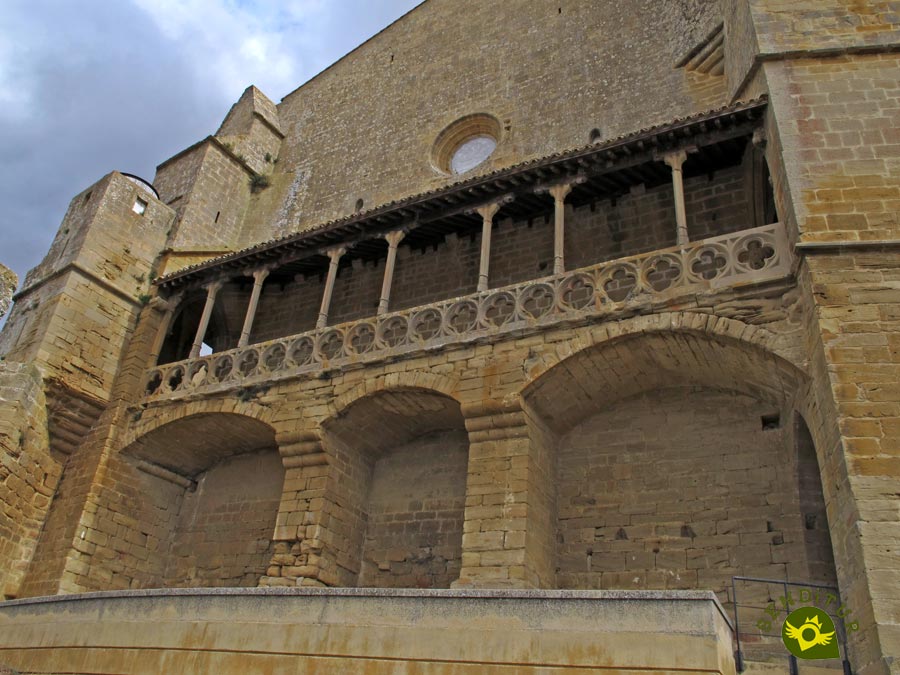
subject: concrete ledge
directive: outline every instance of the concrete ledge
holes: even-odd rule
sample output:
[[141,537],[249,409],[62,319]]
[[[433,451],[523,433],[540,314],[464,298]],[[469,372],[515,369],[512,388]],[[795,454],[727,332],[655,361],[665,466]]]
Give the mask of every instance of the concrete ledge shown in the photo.
[[598,672],[633,673],[641,671],[733,674],[732,631],[724,612],[712,592],[466,590],[304,589],[185,589],[95,593],[0,602],[0,662],[30,673],[122,673],[147,675],[161,673],[329,673],[378,675],[398,672],[431,675]]

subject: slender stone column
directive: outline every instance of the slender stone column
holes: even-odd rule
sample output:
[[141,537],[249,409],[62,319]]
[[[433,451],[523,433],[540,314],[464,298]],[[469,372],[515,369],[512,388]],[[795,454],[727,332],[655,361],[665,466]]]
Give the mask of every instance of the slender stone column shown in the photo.
[[682,166],[687,158],[687,151],[683,150],[667,154],[663,158],[665,162],[672,170],[672,176],[676,214],[677,240],[676,238],[677,245],[682,246],[689,243],[689,237],[686,214],[683,181]]
[[204,340],[215,301],[216,295],[223,285],[223,281],[217,281],[206,285],[207,297],[189,357],[193,359],[198,357]]
[[330,259],[330,263],[320,310],[317,322],[317,328],[323,328],[327,323],[332,295],[340,258],[343,256],[347,249],[344,245],[329,249],[327,253]]
[[550,187],[548,191],[555,201],[554,228],[554,275],[562,274],[565,270],[564,259],[564,233],[565,201],[566,197],[571,191],[572,185],[568,183]]
[[493,226],[493,218],[500,208],[501,204],[494,202],[474,210],[483,217],[483,225],[480,258],[480,267],[477,291],[484,291],[488,289],[489,285],[489,270],[492,224]]
[[399,244],[405,236],[404,230],[397,230],[385,234],[385,239],[389,245],[380,299],[377,311],[377,315],[382,315],[388,311],[392,282],[396,260],[397,250]]
[[238,343],[238,347],[243,347],[248,345],[254,321],[263,284],[270,271],[270,268],[261,268],[253,272],[254,282],[241,334]]
[[166,300],[157,296],[151,303],[154,309],[158,309],[164,312],[152,344],[148,361],[148,367],[156,366],[166,337],[167,337],[175,311],[181,302],[182,294],[178,294]]

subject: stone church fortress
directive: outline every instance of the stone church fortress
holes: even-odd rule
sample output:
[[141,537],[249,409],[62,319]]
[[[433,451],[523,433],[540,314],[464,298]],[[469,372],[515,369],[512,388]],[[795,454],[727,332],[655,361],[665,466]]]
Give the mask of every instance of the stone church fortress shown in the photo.
[[[74,197],[46,258],[19,284],[0,342],[0,663],[26,673],[484,673],[789,672],[788,652],[761,621],[792,588],[826,588],[840,608],[841,661],[800,661],[802,673],[900,674],[900,0],[428,0],[277,103],[251,85],[215,132],[160,164],[152,181],[113,171]],[[0,313],[16,282],[0,267]]]

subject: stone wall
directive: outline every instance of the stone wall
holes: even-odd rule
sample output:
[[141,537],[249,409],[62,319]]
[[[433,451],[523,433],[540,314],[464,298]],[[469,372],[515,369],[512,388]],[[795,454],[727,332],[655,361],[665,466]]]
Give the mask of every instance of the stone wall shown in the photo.
[[170,161],[159,169],[157,180],[161,197],[180,215],[169,244],[171,248],[184,250],[235,249],[240,236],[241,223],[250,195],[249,181],[252,171],[232,153],[215,141],[207,141],[186,155]]
[[894,76],[900,60],[896,55],[863,55],[830,58],[824,61],[808,59],[772,64],[766,70],[766,77],[772,81],[774,116],[783,122],[779,129],[790,186],[799,230],[804,241],[848,241],[893,239],[900,233],[897,213],[900,208],[900,192],[895,179],[900,142],[895,123],[898,112],[897,96],[900,88]]
[[843,0],[750,0],[750,5],[761,54],[783,54],[803,50],[823,51],[833,49],[839,52],[855,47],[876,48],[895,44],[900,34],[896,20],[896,13],[900,7],[898,0],[858,0],[849,4]]
[[[369,208],[455,181],[432,168],[431,150],[439,133],[453,121],[473,113],[489,112],[501,122],[502,134],[494,157],[472,173],[480,173],[588,143],[592,128],[599,128],[603,139],[718,106],[723,102],[722,78],[697,78],[673,65],[720,20],[717,3],[639,0],[624,15],[616,2],[564,2],[551,6],[516,0],[498,12],[496,5],[474,1],[433,0],[411,12],[284,99],[277,109],[286,134],[277,171],[302,175],[302,190],[284,190],[280,207],[281,231],[259,230],[256,239],[310,227],[354,212],[358,198]],[[543,67],[532,67],[537,58]]]
[[49,252],[40,265],[31,270],[0,335],[0,355],[14,363],[34,363],[43,372],[51,448],[63,454],[71,454],[97,419],[112,393],[126,344],[133,331],[141,307],[148,301],[154,266],[175,215],[152,195],[152,191],[120,174],[113,172],[73,199]]
[[[725,3],[728,89],[737,97],[768,93],[766,152],[779,213],[797,247],[796,274],[779,280],[703,289],[676,298],[638,297],[599,316],[569,317],[571,324],[456,342],[245,386],[233,383],[144,401],[139,374],[159,322],[138,299],[173,214],[151,199],[152,227],[133,260],[124,250],[135,231],[128,193],[116,177],[109,179],[115,237],[98,226],[97,256],[79,223],[94,223],[101,208],[87,193],[77,197],[45,264],[30,278],[1,341],[25,359],[45,358],[75,386],[112,403],[70,460],[18,595],[184,583],[256,583],[266,586],[433,584],[473,587],[683,586],[722,589],[732,573],[836,580],[859,632],[850,637],[854,671],[864,675],[892,673],[900,650],[897,493],[900,381],[898,109],[896,0],[734,0]],[[499,13],[490,2],[431,0],[284,100],[277,113],[288,134],[269,190],[251,196],[245,163],[212,139],[161,167],[159,181],[183,221],[177,236],[185,260],[200,260],[205,250],[319,225],[338,216],[453,182],[431,166],[430,149],[439,130],[465,114],[482,111],[496,115],[502,129],[496,154],[470,176],[585,143],[594,128],[602,139],[722,104],[726,81],[672,67],[720,19],[717,2],[639,0],[624,16],[615,3],[512,1]],[[568,210],[568,268],[675,243],[668,185]],[[396,309],[472,291],[480,235],[473,235],[455,236],[426,254],[401,246],[392,307]],[[241,526],[235,475],[260,447],[276,447],[286,472],[269,549],[261,515],[243,538],[260,550],[231,549],[219,525]],[[693,238],[751,227],[743,167],[688,180],[688,215]],[[544,275],[550,264],[550,220],[511,223],[500,215],[491,262],[493,286]],[[321,278],[314,272],[291,282],[266,285],[255,340],[311,329],[321,297]],[[330,322],[372,315],[383,269],[347,260],[338,279]],[[423,477],[439,456],[454,479],[440,484],[453,508],[418,511],[416,490],[438,491]],[[236,336],[250,287],[236,282],[223,293],[222,346]],[[423,533],[436,521],[462,543],[437,555]],[[196,480],[226,484],[221,505],[187,492]],[[166,435],[153,454],[142,454],[156,431],[191,419],[191,433]],[[274,513],[275,462],[271,460],[259,513]],[[213,538],[178,523],[181,513],[198,513]],[[62,274],[73,251],[83,252],[88,273]],[[463,427],[469,448],[463,488],[462,463]],[[163,541],[174,530],[177,541],[174,560]],[[399,476],[411,483],[396,492],[389,482]],[[13,515],[28,509],[14,497]],[[140,311],[135,338],[124,345]]]
[[363,549],[359,585],[386,588],[448,588],[459,576],[466,485],[465,481],[468,456],[468,439],[463,430],[452,432],[435,432],[391,451],[375,463],[366,508],[368,518]]
[[[559,442],[559,585],[565,588],[710,588],[726,599],[732,576],[745,575],[774,579],[802,579],[826,584],[835,582],[827,528],[806,527],[804,514],[825,516],[819,475],[811,472],[806,458],[802,483],[798,485],[798,452],[790,418],[780,423],[772,404],[732,393],[705,389],[667,389],[641,395],[616,404],[579,424]],[[803,507],[798,511],[798,487]]]
[[[304,580],[310,578],[316,584],[342,586],[357,586],[359,581],[367,521],[366,504],[373,468],[373,458],[362,452],[359,447],[338,441],[327,443],[329,449],[325,479],[312,477],[310,484],[322,486],[321,496],[308,501],[311,512],[320,509],[321,514],[279,514],[279,522],[295,525],[284,533],[292,549],[298,549],[299,556],[279,559],[273,558],[273,568],[267,573],[277,580],[264,579],[263,585],[304,585]],[[378,438],[378,431],[371,426],[366,432]],[[320,525],[314,529],[303,525]],[[310,564],[299,566],[305,560]]]
[[895,504],[900,484],[900,466],[896,457],[900,430],[900,343],[897,338],[900,327],[900,290],[895,286],[900,259],[896,252],[876,249],[807,256],[810,290],[819,313],[812,327],[824,355],[813,360],[819,398],[832,412],[829,426],[816,431],[826,440],[817,442],[817,448],[825,447],[825,456],[818,461],[825,466],[826,493],[830,523],[847,523],[832,530],[836,558],[845,601],[867,609],[862,622],[863,630],[879,632],[879,649],[863,642],[860,659],[869,662],[870,672],[881,672],[881,656],[900,653],[900,626],[895,617],[900,601],[896,549],[900,536],[900,515]]
[[808,345],[816,404],[824,413],[822,425],[810,424],[824,478],[825,496],[843,600],[852,606],[864,608],[853,644],[860,672],[888,673],[891,659],[900,654],[900,626],[896,618],[900,600],[896,558],[883,555],[898,539],[899,521],[895,502],[900,479],[895,449],[900,411],[894,389],[900,375],[896,345],[898,292],[896,242],[900,240],[897,135],[898,94],[896,45],[900,36],[895,20],[898,2],[855,2],[851,13],[838,1],[786,3],[760,0],[751,6],[760,48],[767,54],[748,81],[752,87],[767,87],[771,97],[769,155],[778,197],[804,258],[800,270],[809,322]]
[[[326,423],[325,444],[334,460],[329,462],[326,504],[322,504],[324,531],[313,534],[326,548],[325,575],[342,585],[448,588],[459,576],[463,510],[465,504],[468,442],[457,402],[426,390],[413,390],[388,392],[362,399]],[[319,515],[308,514],[305,519],[317,519]],[[276,576],[284,580],[283,568]]]
[[[331,372],[320,378],[301,378],[257,390],[216,394],[196,400],[160,402],[121,422],[119,437],[83,447],[82,453],[104,457],[104,468],[79,523],[78,556],[70,554],[63,573],[65,591],[156,585],[139,568],[142,532],[149,535],[154,524],[113,497],[129,488],[128,459],[119,455],[119,448],[148,447],[155,430],[205,413],[205,424],[152,445],[166,454],[155,461],[173,468],[180,461],[210,456],[230,412],[255,417],[275,427],[288,469],[274,533],[275,544],[263,585],[357,584],[365,555],[365,475],[373,466],[362,459],[380,447],[402,447],[397,434],[414,434],[449,423],[448,395],[460,401],[470,444],[459,585],[553,587],[562,582],[553,569],[554,556],[563,552],[555,543],[553,484],[565,489],[566,482],[553,479],[551,433],[570,424],[568,415],[599,414],[619,396],[627,397],[633,382],[649,387],[668,381],[742,388],[757,395],[784,395],[797,390],[798,382],[781,373],[794,372],[784,359],[798,352],[794,297],[783,289],[751,289],[696,299],[691,311],[664,313],[566,329],[550,329],[539,335],[471,347],[457,346],[372,367]],[[557,373],[566,385],[542,395],[559,399],[561,413],[554,416],[539,396],[529,417],[518,411],[517,397],[549,373]],[[603,370],[584,369],[570,357],[602,348],[609,360]],[[291,451],[287,439],[302,430],[314,439],[324,429],[342,442],[304,441]],[[759,535],[756,516],[734,522],[737,539]],[[254,425],[237,434],[248,442],[266,436]],[[146,486],[135,486],[134,496],[145,504],[172,499],[142,496]],[[184,537],[178,544],[183,551],[203,546],[200,539]],[[382,403],[358,417],[357,406],[381,396]],[[734,571],[756,570],[750,561],[740,559]],[[802,523],[802,509],[798,503],[788,517]],[[770,494],[769,486],[756,486],[755,496]],[[653,363],[641,363],[637,355],[653,354]],[[600,390],[583,389],[588,381],[595,381]],[[313,462],[322,451],[328,464]],[[129,450],[129,458],[151,456]],[[241,518],[233,513],[227,517],[233,525]],[[622,335],[631,335],[634,342],[623,344]],[[727,313],[744,318],[747,322],[726,318]],[[441,392],[424,396],[406,391]]]
[[10,270],[6,267],[0,264],[0,318],[4,315],[9,307],[13,293],[15,292],[18,282],[17,276]]
[[243,158],[251,169],[258,174],[269,174],[277,163],[282,137],[276,106],[255,86],[249,86],[239,100],[231,109],[216,134],[217,138],[232,148],[237,156]]
[[284,472],[276,451],[242,454],[219,462],[197,476],[195,481],[161,469],[159,465],[131,461],[115,463],[117,499],[107,498],[107,506],[93,517],[68,566],[68,570],[76,577],[90,570],[84,562],[94,555],[98,546],[113,549],[118,554],[101,575],[104,585],[110,588],[255,586],[272,557],[272,533],[282,490]]
[[63,466],[61,458],[52,456],[49,447],[47,425],[47,412],[42,379],[36,367],[0,361],[0,597],[4,599],[17,597],[40,532],[59,482]]
[[803,537],[808,568],[804,578],[821,580],[828,579],[832,585],[836,583],[834,557],[824,497],[822,478],[814,442],[807,425],[802,416],[796,414],[793,423],[794,442],[796,450],[797,475],[799,510],[802,517]]
[[[120,482],[128,471],[117,447],[140,447],[143,438],[156,438],[152,431],[203,412],[211,417],[175,445],[184,458],[208,456],[230,412],[254,417],[275,428],[287,467],[284,489],[274,530],[275,552],[261,584],[304,585],[310,583],[356,586],[362,566],[371,471],[387,448],[399,448],[435,430],[458,428],[463,423],[450,402],[459,401],[470,441],[460,584],[554,587],[555,527],[554,452],[547,438],[580,417],[599,413],[621,396],[627,397],[632,381],[649,387],[658,382],[725,387],[770,399],[797,389],[796,380],[779,380],[787,358],[801,358],[792,294],[776,287],[767,293],[752,289],[718,295],[718,316],[709,298],[695,297],[692,309],[575,328],[554,328],[530,337],[509,337],[494,344],[449,346],[437,352],[412,355],[394,362],[281,381],[262,388],[208,395],[194,400],[156,402],[122,427],[126,436],[85,446],[85,455],[106,456],[105,476]],[[65,577],[82,589],[104,589],[110,563],[105,552],[125,546],[131,529],[141,525],[128,519],[122,529],[104,527],[103,522],[119,523],[124,505],[95,490],[90,509],[111,513],[102,520],[81,521],[92,540],[109,539],[86,555],[78,554],[82,573]],[[596,343],[614,343],[621,331],[649,332],[644,341],[617,348],[585,369],[565,357]],[[560,388],[543,389],[557,407],[549,409],[539,396],[534,410],[525,416],[515,398],[547,370],[563,378]],[[629,357],[642,377],[613,365],[619,359],[643,353],[658,360],[642,365]],[[605,373],[590,380],[606,388],[584,390],[583,372],[596,372]],[[145,585],[144,575],[125,570],[131,584]],[[249,444],[258,434],[249,426],[239,434]],[[727,362],[731,379],[715,379]],[[174,469],[179,463],[170,458],[162,464]],[[170,447],[157,439],[152,447]],[[799,503],[795,509],[797,523],[801,520]],[[672,332],[672,338],[649,337]]]
[[241,455],[225,460],[209,469],[201,475],[194,490],[185,493],[177,521],[168,533],[170,540],[169,562],[162,582],[164,586],[204,587],[255,586],[267,568],[272,555],[272,534],[283,486],[283,469],[277,450]]

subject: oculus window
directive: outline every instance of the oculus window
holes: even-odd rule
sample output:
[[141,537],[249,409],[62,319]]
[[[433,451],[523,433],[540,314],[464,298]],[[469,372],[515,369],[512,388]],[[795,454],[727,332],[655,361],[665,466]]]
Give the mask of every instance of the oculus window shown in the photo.
[[450,166],[452,174],[462,174],[476,167],[489,158],[496,148],[498,142],[490,136],[476,136],[461,143],[452,155]]
[[449,125],[437,136],[432,151],[432,164],[437,171],[448,176],[462,175],[481,165],[490,158],[498,146],[501,138],[501,124],[495,117],[486,113],[476,113],[459,119]]

